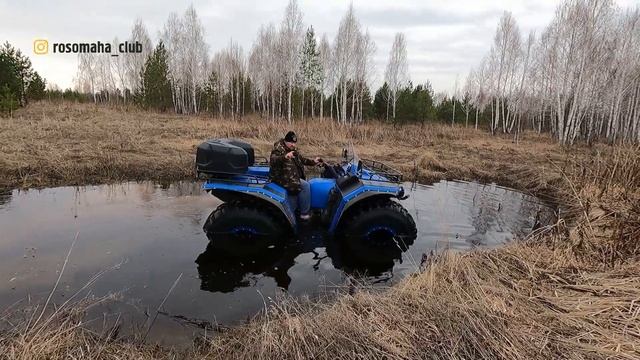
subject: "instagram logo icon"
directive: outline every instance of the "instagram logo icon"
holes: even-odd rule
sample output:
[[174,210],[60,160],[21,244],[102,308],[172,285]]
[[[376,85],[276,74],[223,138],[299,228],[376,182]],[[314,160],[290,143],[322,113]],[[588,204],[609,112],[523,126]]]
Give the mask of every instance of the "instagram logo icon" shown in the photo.
[[48,53],[48,41],[43,39],[35,39],[33,45],[33,50],[35,54],[40,55],[44,55]]

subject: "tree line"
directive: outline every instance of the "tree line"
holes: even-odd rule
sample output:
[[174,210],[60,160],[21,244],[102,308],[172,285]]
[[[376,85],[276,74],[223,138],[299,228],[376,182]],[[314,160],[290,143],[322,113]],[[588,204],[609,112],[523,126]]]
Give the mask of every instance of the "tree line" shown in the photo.
[[[376,71],[373,61],[377,46],[350,6],[342,18],[334,38],[316,34],[313,26],[303,26],[303,15],[296,0],[289,0],[280,23],[261,25],[251,49],[246,50],[234,41],[211,54],[204,38],[204,27],[192,5],[182,14],[170,13],[154,45],[142,20],[135,21],[128,40],[144,45],[141,53],[112,57],[107,54],[80,54],[74,91],[49,91],[49,96],[114,103],[134,103],[146,108],[185,114],[209,113],[213,116],[238,118],[250,113],[273,121],[312,118],[329,118],[342,123],[357,123],[372,118],[398,123],[436,121],[488,129],[492,133],[512,134],[516,140],[524,129],[551,133],[562,144],[604,139],[612,143],[640,143],[640,9],[620,9],[610,0],[567,0],[558,6],[553,21],[539,34],[532,33],[523,39],[515,18],[507,11],[500,19],[491,48],[479,65],[469,73],[460,90],[457,79],[452,93],[435,93],[428,81],[414,85],[409,76],[405,35],[397,32],[390,50],[382,86],[372,91]],[[29,60],[7,44],[2,49],[0,99],[5,109],[26,104],[31,81],[34,94],[45,82],[31,70],[21,70]]]
[[96,102],[134,102],[146,108],[185,114],[208,113],[218,117],[241,117],[250,113],[274,120],[279,119],[330,118],[343,123],[361,122],[367,119],[382,119],[401,122],[434,120],[439,112],[433,100],[434,94],[429,82],[414,87],[409,78],[405,36],[399,32],[396,36],[385,73],[385,84],[373,94],[371,88],[375,72],[373,61],[377,46],[357,18],[351,5],[340,22],[337,34],[331,42],[326,35],[317,36],[313,27],[303,28],[303,15],[296,0],[288,2],[281,23],[261,25],[254,43],[248,52],[231,39],[227,46],[210,56],[208,47],[204,40],[204,27],[192,5],[181,15],[171,13],[159,35],[158,43],[154,46],[143,23],[137,20],[127,41],[137,41],[143,44],[142,53],[118,57],[111,57],[99,54],[80,54],[76,81],[79,92],[91,94]]
[[61,100],[84,102],[93,100],[91,95],[74,90],[70,88],[63,90],[54,85],[47,86],[47,82],[38,72],[33,69],[30,59],[18,49],[12,46],[8,41],[0,46],[0,116],[7,115],[11,116],[14,110],[20,107],[26,106],[29,102],[45,99],[54,101]]
[[538,37],[534,32],[523,38],[516,21],[510,13],[505,12],[500,21],[491,49],[479,65],[469,74],[463,93],[456,96],[471,104],[476,111],[489,113],[489,128],[492,133],[499,132],[517,135],[524,128],[550,132],[562,144],[572,144],[580,140],[591,142],[597,139],[604,139],[611,143],[640,143],[640,8],[622,10],[610,0],[571,0],[563,3],[557,8],[554,18]]

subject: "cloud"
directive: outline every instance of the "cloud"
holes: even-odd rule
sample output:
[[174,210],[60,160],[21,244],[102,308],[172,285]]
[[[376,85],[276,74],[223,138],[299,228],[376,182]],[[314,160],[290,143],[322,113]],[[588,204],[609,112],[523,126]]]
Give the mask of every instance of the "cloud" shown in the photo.
[[391,28],[397,31],[410,28],[414,26],[422,26],[426,24],[435,25],[446,25],[467,24],[472,23],[478,19],[478,17],[484,17],[491,12],[485,11],[480,14],[464,13],[451,11],[448,9],[434,9],[429,7],[416,9],[404,8],[374,9],[365,9],[360,12],[360,19],[365,23],[379,24],[381,28]]
[[[212,53],[227,45],[231,39],[239,43],[248,53],[261,25],[270,23],[279,24],[288,0],[274,0],[268,1],[196,0],[192,1],[158,0],[151,3],[141,0],[81,1],[64,0],[56,1],[16,1],[0,0],[0,34],[8,41],[32,57],[34,68],[50,81],[62,87],[71,86],[77,65],[76,56],[62,55],[35,57],[31,49],[34,38],[47,38],[51,41],[110,41],[116,36],[120,39],[127,38],[135,19],[142,18],[154,42],[171,12],[182,13],[192,3],[205,26],[205,38]],[[431,79],[436,90],[450,90],[457,76],[462,77],[477,64],[490,47],[498,21],[504,10],[511,11],[518,22],[524,36],[531,30],[540,31],[551,19],[559,0],[536,1],[514,0],[435,0],[431,1],[407,0],[353,0],[354,9],[364,29],[368,29],[377,46],[375,58],[377,86],[381,83],[388,55],[395,33],[400,31],[406,33],[410,72],[415,84]],[[305,26],[313,25],[319,37],[325,32],[332,41],[340,21],[350,4],[342,0],[298,0],[304,15]],[[619,0],[621,5],[630,4],[635,0]]]

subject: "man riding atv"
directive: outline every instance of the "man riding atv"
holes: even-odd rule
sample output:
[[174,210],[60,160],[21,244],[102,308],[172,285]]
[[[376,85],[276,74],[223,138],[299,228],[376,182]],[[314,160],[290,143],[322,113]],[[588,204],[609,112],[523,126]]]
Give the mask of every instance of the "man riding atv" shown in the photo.
[[308,220],[310,217],[311,197],[310,186],[306,179],[304,166],[311,166],[323,164],[323,160],[318,157],[311,159],[302,156],[297,149],[297,136],[293,131],[289,131],[284,138],[277,141],[274,145],[270,155],[270,159],[269,163],[270,167],[269,176],[271,181],[285,188],[289,195],[289,199],[292,210],[298,209],[302,220]]
[[[275,143],[270,156],[270,166],[256,164],[253,147],[248,143],[235,139],[210,139],[198,146],[196,154],[196,168],[198,176],[206,180],[202,187],[223,202],[207,218],[203,227],[211,241],[215,241],[219,247],[245,249],[249,252],[259,252],[268,244],[284,240],[300,231],[296,217],[296,208],[303,219],[309,219],[311,210],[320,214],[318,225],[323,226],[330,235],[334,236],[356,253],[366,254],[368,261],[378,258],[388,258],[390,248],[404,250],[416,239],[417,229],[411,214],[398,202],[407,199],[402,183],[402,173],[388,166],[373,160],[360,159],[355,155],[349,160],[347,152],[343,151],[344,161],[331,167],[319,158],[309,159],[300,155],[296,148],[297,137],[290,131],[284,138]],[[320,177],[307,180],[304,173],[304,165],[322,165],[324,170]]]

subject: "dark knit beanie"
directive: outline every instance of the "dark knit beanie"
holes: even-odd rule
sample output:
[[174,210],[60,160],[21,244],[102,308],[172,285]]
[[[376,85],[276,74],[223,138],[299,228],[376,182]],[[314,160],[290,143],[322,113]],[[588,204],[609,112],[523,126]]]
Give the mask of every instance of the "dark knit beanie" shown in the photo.
[[297,142],[297,138],[296,134],[292,131],[289,131],[286,135],[284,139],[285,141],[290,142],[296,143]]

